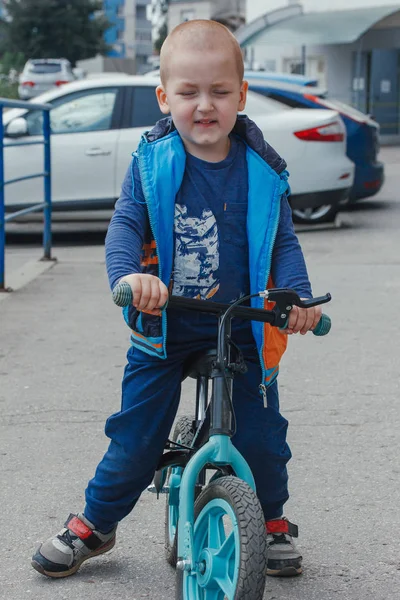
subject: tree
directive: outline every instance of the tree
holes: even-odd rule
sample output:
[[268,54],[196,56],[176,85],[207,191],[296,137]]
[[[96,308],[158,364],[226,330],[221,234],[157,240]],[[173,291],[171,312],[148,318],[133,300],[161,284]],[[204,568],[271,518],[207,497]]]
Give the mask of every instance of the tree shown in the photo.
[[3,35],[2,46],[12,53],[23,52],[26,58],[67,58],[75,67],[76,61],[93,57],[98,54],[105,54],[109,49],[104,40],[104,32],[111,26],[102,11],[103,4],[101,0],[5,0],[4,4],[8,15],[7,20],[3,22]]
[[165,40],[168,34],[168,28],[167,23],[165,20],[164,22],[159,28],[157,34],[158,36],[154,43],[154,48],[159,55],[163,43]]
[[0,62],[0,70],[1,74],[8,76],[11,71],[15,71],[19,72],[22,71],[25,61],[25,57],[22,52],[12,53],[6,50],[2,55]]
[[154,48],[158,54],[159,53],[162,45],[168,34],[168,26],[167,22],[168,18],[168,14],[169,0],[153,0],[152,13],[153,18],[153,22],[157,29],[157,37],[154,43]]

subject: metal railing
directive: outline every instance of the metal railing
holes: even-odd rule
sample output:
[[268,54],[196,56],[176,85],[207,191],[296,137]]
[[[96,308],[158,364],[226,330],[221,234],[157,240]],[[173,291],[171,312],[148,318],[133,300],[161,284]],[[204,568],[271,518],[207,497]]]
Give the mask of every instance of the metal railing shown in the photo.
[[[5,227],[6,223],[30,213],[37,212],[43,210],[44,216],[43,239],[43,245],[44,251],[43,260],[51,260],[51,246],[52,242],[51,229],[51,209],[52,205],[51,190],[51,147],[50,143],[51,133],[49,112],[52,107],[52,104],[43,104],[0,98],[0,292],[6,291],[5,282],[5,244],[6,240],[5,231]],[[39,140],[21,142],[17,141],[4,144],[3,107],[12,108],[22,108],[42,110],[43,114],[43,138]],[[24,176],[4,181],[4,150],[11,147],[20,146],[34,145],[37,144],[44,144],[44,172]],[[44,176],[44,202],[29,207],[6,215],[5,208],[5,186],[14,183],[25,180],[31,179]]]

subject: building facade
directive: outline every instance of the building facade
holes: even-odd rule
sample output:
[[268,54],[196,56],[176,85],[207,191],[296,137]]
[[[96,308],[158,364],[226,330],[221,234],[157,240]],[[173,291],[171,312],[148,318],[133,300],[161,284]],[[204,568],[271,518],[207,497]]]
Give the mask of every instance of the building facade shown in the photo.
[[400,3],[395,0],[247,0],[246,13],[246,22],[250,22],[266,13],[292,5],[301,4],[305,12],[310,12],[312,11],[325,12],[346,9],[369,8],[368,7],[399,5]]
[[[385,141],[400,141],[400,3],[387,0],[354,0],[344,9],[345,2],[341,0],[330,0],[329,10],[322,10],[328,3],[318,1],[318,10],[305,10],[317,6],[316,0],[305,0],[301,3],[291,3],[256,18],[237,31],[236,35],[245,53],[249,66],[269,71],[303,73],[318,80],[320,86],[326,88],[329,96],[336,98],[374,116],[381,126],[381,132]],[[256,0],[248,0],[250,6],[255,7]],[[267,4],[274,6],[275,0]]]
[[135,65],[135,71],[140,71],[142,66],[147,63],[148,57],[152,55],[153,51],[152,36],[152,26],[151,22],[147,17],[147,8],[152,0],[103,0],[104,12],[112,26],[105,32],[105,40],[112,48],[108,54],[109,58],[134,61]]
[[196,19],[211,19],[221,22],[234,31],[244,24],[246,12],[246,0],[170,0],[168,15],[168,31],[170,31],[176,26],[184,21]]

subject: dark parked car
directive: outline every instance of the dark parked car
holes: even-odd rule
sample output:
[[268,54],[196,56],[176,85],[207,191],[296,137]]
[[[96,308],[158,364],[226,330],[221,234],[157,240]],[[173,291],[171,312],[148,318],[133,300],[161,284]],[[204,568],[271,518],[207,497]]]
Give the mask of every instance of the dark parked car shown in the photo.
[[372,117],[361,112],[349,105],[328,97],[326,91],[315,87],[309,87],[302,85],[296,85],[270,80],[265,75],[263,78],[248,77],[249,89],[281,102],[287,106],[295,108],[324,108],[338,111],[346,127],[347,135],[347,155],[355,164],[355,178],[349,199],[350,203],[359,199],[375,195],[382,187],[384,180],[384,164],[377,159],[379,148],[379,124]]

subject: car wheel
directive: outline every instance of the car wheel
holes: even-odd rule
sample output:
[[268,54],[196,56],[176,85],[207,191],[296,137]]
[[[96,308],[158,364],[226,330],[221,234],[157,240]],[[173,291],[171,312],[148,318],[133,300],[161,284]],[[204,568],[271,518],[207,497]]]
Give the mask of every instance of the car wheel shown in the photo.
[[309,225],[333,222],[339,209],[336,205],[323,205],[318,207],[301,209],[297,208],[292,210],[292,214],[293,222],[299,224],[307,224]]

